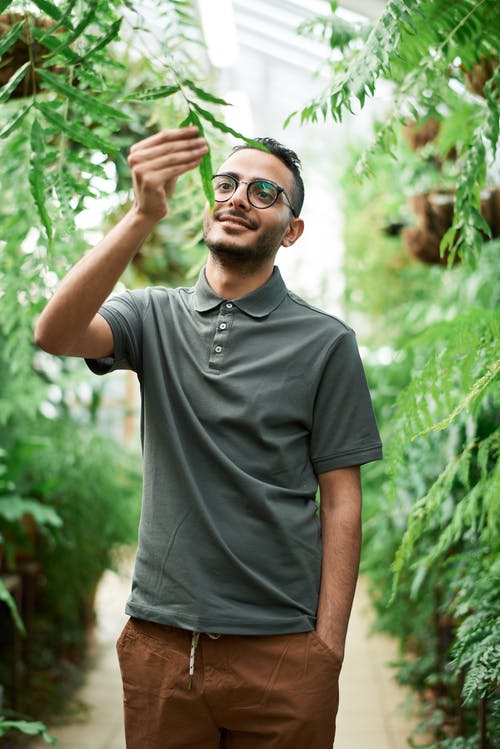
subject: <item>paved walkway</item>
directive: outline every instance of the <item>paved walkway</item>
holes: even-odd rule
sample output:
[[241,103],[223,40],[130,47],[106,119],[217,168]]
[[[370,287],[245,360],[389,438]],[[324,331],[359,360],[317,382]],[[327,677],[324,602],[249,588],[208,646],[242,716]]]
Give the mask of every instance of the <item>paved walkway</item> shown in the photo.
[[[356,593],[348,638],[346,655],[340,682],[341,701],[337,725],[336,749],[408,749],[407,738],[417,721],[409,716],[405,705],[409,700],[409,695],[395,684],[388,663],[397,657],[396,647],[390,639],[379,635],[369,635],[370,611],[365,586],[361,580]],[[85,706],[73,723],[51,727],[51,732],[59,739],[62,749],[124,749],[125,745],[122,723],[121,684],[115,653],[115,641],[126,619],[122,612],[129,589],[129,576],[106,572],[99,588],[96,602],[98,618],[95,664],[76,698]],[[42,741],[34,744],[32,749],[46,749],[48,745]]]

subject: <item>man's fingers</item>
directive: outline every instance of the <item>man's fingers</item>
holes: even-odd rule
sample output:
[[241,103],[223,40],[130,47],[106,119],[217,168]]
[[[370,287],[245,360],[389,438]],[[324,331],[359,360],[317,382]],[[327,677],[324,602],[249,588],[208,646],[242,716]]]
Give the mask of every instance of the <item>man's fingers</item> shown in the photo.
[[187,141],[197,138],[199,130],[196,126],[190,126],[188,127],[161,131],[138,142],[133,145],[130,150],[131,153],[151,147],[171,144],[177,145],[175,141]]
[[192,162],[199,161],[207,153],[208,149],[205,145],[201,145],[197,148],[189,151],[182,151],[165,154],[161,149],[155,154],[150,154],[147,159],[135,156],[131,156],[129,160],[129,165],[133,168],[135,172],[147,171],[154,172],[171,169],[175,171],[185,168],[189,169]]
[[128,161],[132,174],[137,203],[142,207],[143,212],[160,217],[164,216],[167,211],[166,201],[170,196],[180,175],[198,166],[209,150],[206,140],[198,135],[198,128],[192,127],[163,131],[141,141],[131,148]]
[[207,153],[208,149],[205,138],[197,138],[191,141],[187,141],[183,140],[176,143],[175,148],[170,145],[151,145],[147,148],[131,150],[128,160],[129,166],[133,167],[142,163],[150,165],[154,169],[155,162],[159,159],[170,159],[174,164],[187,158],[191,158],[193,154],[203,151]]

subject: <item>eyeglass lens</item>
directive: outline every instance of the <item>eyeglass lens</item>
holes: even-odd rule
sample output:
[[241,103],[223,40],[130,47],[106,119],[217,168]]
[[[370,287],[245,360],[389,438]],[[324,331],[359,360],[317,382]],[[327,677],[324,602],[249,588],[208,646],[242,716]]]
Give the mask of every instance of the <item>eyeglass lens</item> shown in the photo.
[[[264,180],[254,180],[247,184],[247,197],[252,206],[259,208],[267,208],[274,204],[279,194],[279,190],[274,184]],[[236,179],[229,175],[216,175],[212,180],[214,189],[215,199],[218,202],[224,202],[230,199],[236,190],[239,183]]]

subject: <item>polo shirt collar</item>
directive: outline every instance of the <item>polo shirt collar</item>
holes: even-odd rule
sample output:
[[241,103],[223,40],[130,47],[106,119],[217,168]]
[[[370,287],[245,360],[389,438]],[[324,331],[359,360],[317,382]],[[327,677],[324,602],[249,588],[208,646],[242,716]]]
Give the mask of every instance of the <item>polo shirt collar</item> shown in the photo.
[[[261,318],[266,316],[279,306],[287,294],[287,289],[277,266],[275,266],[271,277],[265,284],[246,295],[240,298],[230,300],[234,305],[247,314],[256,318]],[[194,288],[194,309],[199,312],[204,312],[214,309],[227,300],[221,297],[211,288],[206,279],[204,267],[200,273],[198,280]]]

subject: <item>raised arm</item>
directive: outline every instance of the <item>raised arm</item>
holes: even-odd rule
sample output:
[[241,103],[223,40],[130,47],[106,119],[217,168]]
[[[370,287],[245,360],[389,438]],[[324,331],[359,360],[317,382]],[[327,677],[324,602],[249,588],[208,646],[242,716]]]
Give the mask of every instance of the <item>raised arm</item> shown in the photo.
[[127,265],[131,261],[155,226],[168,212],[168,200],[174,189],[178,176],[198,166],[208,150],[205,139],[199,138],[196,126],[182,129],[163,131],[135,144],[131,149],[128,161],[132,174],[135,197],[134,206],[100,243],[86,254],[68,273],[43,311],[36,326],[35,341],[38,346],[52,354],[96,358],[112,355],[114,346],[111,329],[98,310],[113,289]]

